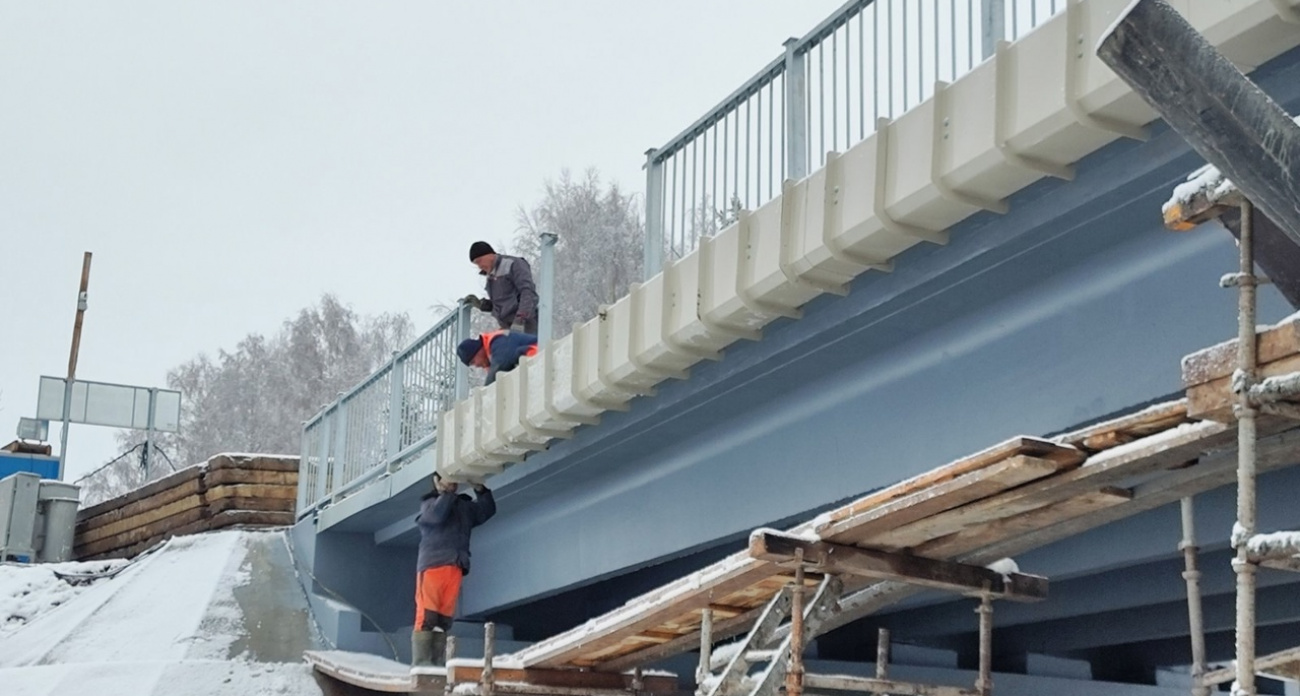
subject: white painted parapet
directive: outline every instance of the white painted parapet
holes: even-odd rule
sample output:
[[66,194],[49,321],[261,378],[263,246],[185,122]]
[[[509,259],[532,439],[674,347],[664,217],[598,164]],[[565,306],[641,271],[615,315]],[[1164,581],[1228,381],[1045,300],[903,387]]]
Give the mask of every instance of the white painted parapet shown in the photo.
[[[995,55],[950,85],[938,84],[934,96],[894,121],[880,120],[875,133],[843,153],[830,153],[826,166],[801,181],[786,181],[780,196],[754,211],[742,211],[737,221],[622,298],[488,387],[474,389],[470,397],[442,415],[438,427],[438,470],[455,479],[481,479],[585,424],[595,424],[606,410],[626,410],[632,398],[650,394],[664,379],[683,379],[698,361],[720,358],[720,352],[737,340],[760,340],[762,328],[779,317],[799,318],[801,306],[823,293],[846,294],[851,280],[868,271],[888,271],[894,258],[919,242],[945,244],[949,228],[978,210],[1006,212],[1008,197],[1044,176],[1072,178],[1071,164],[1120,137],[1142,138],[1156,114],[1095,56],[1093,47],[1127,4],[1127,0],[1068,0],[1067,9],[1013,44],[1000,44]],[[1300,0],[1184,0],[1172,3],[1229,58],[1248,70],[1300,44]]]

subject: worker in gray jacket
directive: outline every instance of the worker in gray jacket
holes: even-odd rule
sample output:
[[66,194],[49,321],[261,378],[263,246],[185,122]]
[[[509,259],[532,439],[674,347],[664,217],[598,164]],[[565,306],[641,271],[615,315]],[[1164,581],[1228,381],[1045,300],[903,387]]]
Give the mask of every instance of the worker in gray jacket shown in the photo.
[[524,258],[496,253],[488,242],[478,241],[471,245],[469,253],[470,260],[479,268],[480,274],[486,276],[486,287],[487,297],[482,299],[472,294],[465,297],[464,302],[485,312],[490,312],[503,329],[535,335],[538,329],[538,298],[530,266]]
[[458,492],[458,483],[444,479],[436,471],[433,477],[433,490],[423,496],[416,522],[420,535],[417,563],[416,600],[416,615],[412,638],[412,665],[417,666],[445,664],[446,636],[452,625],[463,576],[469,574],[471,530],[495,515],[496,507],[492,492],[481,484],[474,484],[476,500]]

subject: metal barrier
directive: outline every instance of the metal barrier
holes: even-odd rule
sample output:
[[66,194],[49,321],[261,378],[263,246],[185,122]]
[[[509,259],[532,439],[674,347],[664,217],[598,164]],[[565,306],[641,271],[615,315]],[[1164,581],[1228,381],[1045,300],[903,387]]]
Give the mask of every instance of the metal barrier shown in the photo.
[[664,255],[680,259],[706,237],[734,222],[740,209],[754,210],[780,193],[784,179],[801,179],[825,163],[827,151],[843,151],[874,132],[878,118],[892,119],[932,96],[936,82],[952,82],[993,53],[998,40],[1017,39],[1065,7],[1067,0],[852,0],[802,38],[786,40],[784,52],[696,122],[661,147],[647,151],[646,226],[644,269],[647,280],[662,270]]
[[455,345],[470,335],[470,307],[462,304],[403,350],[395,353],[390,361],[303,425],[297,511],[299,519],[326,503],[343,496],[380,475],[395,471],[426,451],[435,441],[438,415],[468,394],[468,373],[456,358]]

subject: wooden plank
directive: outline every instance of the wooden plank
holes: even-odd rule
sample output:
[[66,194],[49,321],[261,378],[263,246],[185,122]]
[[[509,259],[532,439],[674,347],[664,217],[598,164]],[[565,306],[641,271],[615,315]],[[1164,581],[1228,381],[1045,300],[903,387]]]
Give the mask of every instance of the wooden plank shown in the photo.
[[210,487],[227,484],[251,484],[296,486],[298,481],[297,471],[279,471],[255,469],[224,468],[207,472],[204,477],[204,482]]
[[875,508],[892,500],[910,495],[918,491],[994,464],[1018,455],[1023,455],[1055,461],[1068,466],[1080,463],[1086,455],[1070,447],[1046,440],[1025,436],[1019,436],[1004,441],[979,452],[926,472],[868,495],[828,514],[827,519],[832,524]]
[[81,519],[77,522],[76,533],[80,535],[94,529],[142,514],[182,499],[202,493],[204,489],[203,481],[199,476],[183,481],[175,486],[158,492],[152,495],[90,517]]
[[179,485],[186,481],[200,478],[203,474],[203,468],[197,466],[184,469],[147,484],[124,495],[80,510],[77,516],[78,522],[89,519],[104,513],[146,498]]
[[897,696],[979,696],[975,690],[951,686],[922,684],[883,679],[844,675],[804,674],[802,682],[806,689],[838,691],[850,691],[868,693],[885,693]]
[[988,466],[913,492],[906,496],[896,498],[870,509],[863,509],[857,514],[815,527],[814,531],[820,538],[839,543],[856,543],[896,528],[1050,475],[1068,467],[1078,465],[1022,455],[1017,455]]
[[1100,490],[1072,497],[1038,509],[1001,519],[991,523],[967,528],[919,545],[913,552],[931,558],[947,558],[958,552],[987,545],[998,539],[1026,534],[1058,521],[1071,519],[1130,502],[1134,496],[1131,490],[1113,487],[1108,487]]
[[963,529],[1027,513],[1078,495],[1086,495],[1134,477],[1165,469],[1181,468],[1209,448],[1228,445],[1235,441],[1235,429],[1220,423],[1203,422],[1151,436],[1122,450],[1112,449],[1095,455],[1078,468],[992,496],[913,524],[904,526],[863,542],[884,549],[912,548]]
[[[1231,391],[1231,375],[1188,388],[1189,414],[1194,417],[1228,423],[1235,422],[1233,407],[1237,398]],[[1300,353],[1296,353],[1260,366],[1257,371],[1260,379],[1287,374],[1300,371]]]
[[573,659],[618,644],[627,635],[651,629],[682,614],[704,608],[716,597],[730,594],[778,572],[778,568],[766,563],[750,559],[744,554],[735,554],[720,562],[672,583],[657,591],[632,600],[623,606],[597,619],[519,651],[515,656],[529,667],[559,667]]
[[339,681],[374,691],[389,693],[409,693],[416,690],[416,679],[411,673],[411,668],[401,663],[372,655],[335,650],[325,651],[304,651],[304,659],[317,671]]
[[167,518],[162,519],[145,526],[136,528],[123,533],[87,543],[78,543],[74,549],[75,555],[79,558],[99,554],[153,539],[184,525],[202,519],[205,511],[201,508],[193,508]]
[[[1236,338],[1185,356],[1182,361],[1182,379],[1184,386],[1189,388],[1229,376],[1236,369],[1238,344]],[[1300,352],[1300,317],[1294,317],[1289,320],[1257,333],[1257,362],[1261,365],[1266,365]]]
[[149,526],[168,517],[204,507],[205,503],[202,495],[194,494],[123,519],[75,534],[76,544],[84,544],[119,535],[138,528]]
[[[671,635],[674,642],[680,635],[698,633],[700,622],[699,610],[693,610],[679,615],[649,631],[627,636],[619,642],[590,653],[585,653],[572,659],[569,664],[582,667],[595,667],[626,654],[643,650],[665,642],[661,637],[649,637],[655,635],[663,637]],[[794,583],[794,576],[787,570],[783,569],[781,574],[770,576],[754,583],[740,592],[734,593],[724,600],[727,604],[740,604],[739,597],[745,596],[747,606],[760,611],[786,586]],[[820,573],[808,572],[805,576],[805,587],[814,591],[823,579]]]
[[288,455],[248,455],[221,453],[210,458],[206,465],[207,471],[215,471],[225,469],[238,469],[287,472],[299,470],[298,456]]
[[997,597],[1017,601],[1039,601],[1047,598],[1047,578],[1016,573],[1004,574],[982,567],[894,553],[883,552],[820,541],[814,541],[771,531],[758,531],[750,536],[749,552],[752,557],[777,562],[792,560],[802,551],[804,561],[817,572],[858,575],[884,580],[895,580],[924,587],[962,593],[987,592]]
[[246,498],[250,499],[254,498],[296,500],[297,494],[296,487],[281,485],[244,484],[228,484],[214,487],[209,487],[205,495],[208,500],[214,500],[231,497]]
[[207,504],[206,509],[210,515],[222,512],[239,510],[248,511],[285,512],[293,513],[297,502],[293,500],[260,497],[252,498],[229,497],[211,501]]
[[1169,429],[1189,420],[1187,416],[1187,399],[1182,399],[1155,405],[1127,415],[1092,425],[1054,438],[1058,442],[1076,447],[1092,453],[1115,447],[1149,435]]

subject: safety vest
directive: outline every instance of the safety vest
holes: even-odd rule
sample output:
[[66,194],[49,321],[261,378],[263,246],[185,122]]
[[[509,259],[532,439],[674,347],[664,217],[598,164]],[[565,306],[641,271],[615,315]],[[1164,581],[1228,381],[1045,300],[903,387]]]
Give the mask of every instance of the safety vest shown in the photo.
[[[484,333],[480,335],[484,351],[490,356],[490,344],[492,340],[508,332],[505,330],[497,330]],[[537,355],[538,349],[535,344],[528,347],[523,355],[530,357]]]

